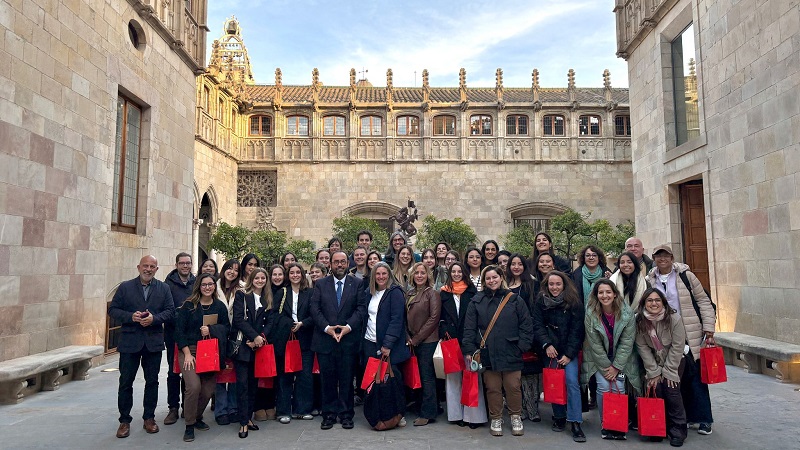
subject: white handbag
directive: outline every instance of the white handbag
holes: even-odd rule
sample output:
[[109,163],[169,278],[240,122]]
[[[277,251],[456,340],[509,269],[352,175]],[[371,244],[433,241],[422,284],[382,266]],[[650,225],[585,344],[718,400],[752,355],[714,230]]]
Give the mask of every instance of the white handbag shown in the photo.
[[433,361],[436,377],[436,378],[440,379],[444,379],[446,378],[444,370],[443,352],[441,346],[441,339],[437,344],[436,350],[433,355]]

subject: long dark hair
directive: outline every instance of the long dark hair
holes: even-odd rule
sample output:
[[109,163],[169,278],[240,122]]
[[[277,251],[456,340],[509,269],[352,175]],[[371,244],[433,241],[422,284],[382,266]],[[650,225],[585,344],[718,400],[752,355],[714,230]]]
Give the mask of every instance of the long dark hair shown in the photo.
[[226,261],[223,265],[220,273],[219,282],[220,287],[223,293],[226,297],[226,299],[239,287],[238,278],[229,283],[225,276],[225,272],[235,265],[238,267],[240,266],[239,260],[231,259]]
[[551,253],[543,253],[536,256],[533,261],[531,270],[535,277],[538,281],[542,282],[546,275],[539,270],[539,261],[544,254],[550,257],[552,261],[553,270],[556,270],[555,265],[555,256]]
[[217,264],[215,260],[208,258],[203,261],[198,268],[200,272],[202,272],[202,268],[207,262],[211,262],[214,268],[214,273],[212,274],[216,277],[215,278],[219,276],[219,269]]
[[641,266],[637,257],[632,252],[623,252],[618,259],[617,266],[620,266],[620,261],[623,256],[627,256],[632,261],[634,268],[633,272],[629,275],[625,275],[620,269],[620,275],[623,285],[623,296],[628,298],[629,305],[633,303],[633,296],[635,295],[638,285],[641,272]]
[[305,270],[300,264],[296,263],[291,263],[286,270],[286,281],[288,282],[287,286],[291,286],[291,282],[288,278],[289,273],[291,269],[296,267],[300,269],[301,275],[301,279],[299,283],[299,290],[302,291],[309,288],[309,285]]
[[564,305],[564,309],[572,308],[583,303],[579,297],[576,289],[570,277],[569,277],[564,273],[554,269],[545,276],[541,283],[539,296],[545,295],[552,296],[549,290],[548,281],[550,277],[557,276],[561,278],[564,287],[563,291]]
[[522,264],[523,270],[519,277],[521,287],[521,291],[523,290],[528,293],[529,298],[525,300],[531,304],[534,299],[536,292],[535,280],[531,274],[527,260],[521,254],[515,253],[510,256],[506,268],[506,280],[509,286],[512,284],[515,278],[511,271],[511,264],[516,258]]
[[[649,335],[649,330],[651,323],[645,316],[644,312],[646,307],[647,299],[652,293],[657,293],[661,299],[663,307],[666,312],[665,316],[662,320],[666,326],[665,327],[671,334],[672,330],[670,325],[671,315],[677,312],[671,308],[665,295],[660,290],[653,288],[648,288],[643,293],[639,301],[636,318],[637,332],[645,335]],[[677,345],[681,343],[673,343]]]
[[538,249],[535,244],[536,239],[540,236],[545,236],[550,244],[550,248],[547,252],[554,256],[553,243],[553,239],[548,233],[544,232],[540,232],[535,235],[534,240],[533,250],[531,258],[532,261],[535,261],[538,257],[540,253]]
[[239,267],[239,280],[243,282],[247,281],[246,267],[250,260],[255,259],[256,263],[256,267],[261,267],[261,263],[258,257],[254,253],[249,253],[244,256]]
[[440,245],[444,245],[448,252],[452,249],[451,248],[448,243],[441,241],[443,242],[437,242],[435,246],[433,247],[434,253],[434,255],[436,259],[436,265],[440,265],[444,267],[447,254],[446,252],[445,257],[440,260],[437,255],[437,250]]
[[[483,260],[484,266],[493,265],[497,264],[497,257],[500,251],[500,247],[496,241],[492,240],[488,240],[483,243],[481,248],[481,252]],[[490,260],[485,256],[486,248],[488,244],[493,244],[496,249],[496,253],[494,258]]]
[[470,288],[475,289],[474,283],[471,280],[465,264],[459,261],[456,261],[448,268],[447,273],[447,280],[445,284],[449,290],[453,290],[453,281],[451,273],[454,266],[460,267],[462,272],[462,281],[466,283],[468,291]]

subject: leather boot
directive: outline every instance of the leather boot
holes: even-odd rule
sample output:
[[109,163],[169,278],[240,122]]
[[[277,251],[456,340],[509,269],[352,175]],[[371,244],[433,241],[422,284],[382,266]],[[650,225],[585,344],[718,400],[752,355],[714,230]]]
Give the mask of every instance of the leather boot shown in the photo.
[[176,423],[178,419],[178,408],[169,408],[169,410],[168,414],[164,420],[164,425],[171,425]]
[[586,437],[583,431],[582,432],[581,424],[576,422],[572,422],[571,427],[573,436],[573,440],[580,443],[582,442],[586,442]]

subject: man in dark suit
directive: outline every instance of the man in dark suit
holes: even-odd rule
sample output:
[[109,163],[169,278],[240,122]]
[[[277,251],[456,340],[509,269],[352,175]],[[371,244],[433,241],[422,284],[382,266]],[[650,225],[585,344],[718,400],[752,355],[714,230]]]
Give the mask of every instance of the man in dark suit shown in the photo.
[[325,430],[332,428],[338,416],[344,429],[353,429],[354,406],[353,399],[353,371],[359,352],[363,317],[367,314],[361,281],[351,275],[347,275],[348,265],[348,256],[340,251],[332,254],[331,265],[331,275],[318,281],[315,285],[311,300],[310,312],[315,324],[314,335],[312,339],[312,350],[317,353],[320,368],[322,384],[322,406],[323,420],[321,428]]
[[157,433],[159,429],[153,418],[158,399],[158,378],[164,344],[163,324],[171,320],[175,314],[175,308],[169,286],[153,277],[159,268],[155,256],[143,256],[138,266],[139,277],[120,283],[107,312],[116,321],[122,324],[118,346],[120,375],[118,392],[119,426],[116,436],[121,439],[129,436],[132,418],[130,414],[133,404],[133,383],[140,365],[144,371],[145,385],[143,404],[144,429],[149,433]]

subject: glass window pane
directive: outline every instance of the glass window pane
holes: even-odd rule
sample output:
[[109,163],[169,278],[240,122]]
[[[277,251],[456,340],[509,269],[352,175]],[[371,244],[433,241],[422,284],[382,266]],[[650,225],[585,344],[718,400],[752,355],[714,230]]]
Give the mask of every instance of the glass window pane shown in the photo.
[[551,116],[544,116],[543,121],[544,135],[548,135],[549,136],[553,135],[553,131],[552,122],[553,117]]
[[307,136],[308,134],[308,118],[304,117],[299,117],[299,127],[298,134],[303,136]]
[[372,117],[372,135],[375,136],[379,136],[382,134],[381,131],[382,119],[379,117]]
[[334,117],[328,116],[330,117],[324,117],[323,122],[323,133],[325,136],[329,136],[333,135],[334,131]]
[[419,136],[419,118],[415,117],[410,117],[410,126],[409,135]]
[[127,108],[126,134],[125,147],[125,165],[123,187],[123,202],[121,224],[136,226],[136,204],[138,188],[139,148],[141,117],[139,109],[128,103]]
[[595,136],[599,136],[600,134],[600,121],[599,117],[595,116],[590,116],[590,134]]
[[446,127],[445,134],[450,135],[455,135],[455,118],[453,117],[446,117]]
[[361,135],[365,136],[369,136],[370,132],[370,117],[362,117],[361,120]]
[[122,98],[118,98],[117,106],[118,110],[117,112],[116,133],[115,144],[114,167],[113,189],[112,208],[112,223],[118,223],[118,208],[120,192],[120,179],[121,157],[123,150],[123,144],[122,140],[123,136],[123,127],[125,102]]
[[250,134],[253,135],[259,135],[260,133],[260,121],[258,116],[254,116],[250,118]]
[[287,120],[287,135],[297,135],[297,118],[296,116],[294,117],[288,117]]
[[555,125],[555,135],[562,136],[564,135],[564,118],[561,116],[556,116],[554,117]]
[[693,23],[672,43],[673,82],[676,132],[676,144],[680,145],[694,138],[699,136],[699,101],[697,81],[697,69],[695,55],[695,48]]
[[518,134],[521,135],[527,135],[528,133],[528,120],[527,116],[517,116],[518,130]]
[[336,135],[343,136],[345,135],[345,119],[342,117],[335,117],[336,127],[336,132],[335,130]]
[[404,136],[408,134],[407,124],[408,120],[408,117],[399,117],[397,120],[397,132],[398,136]]

